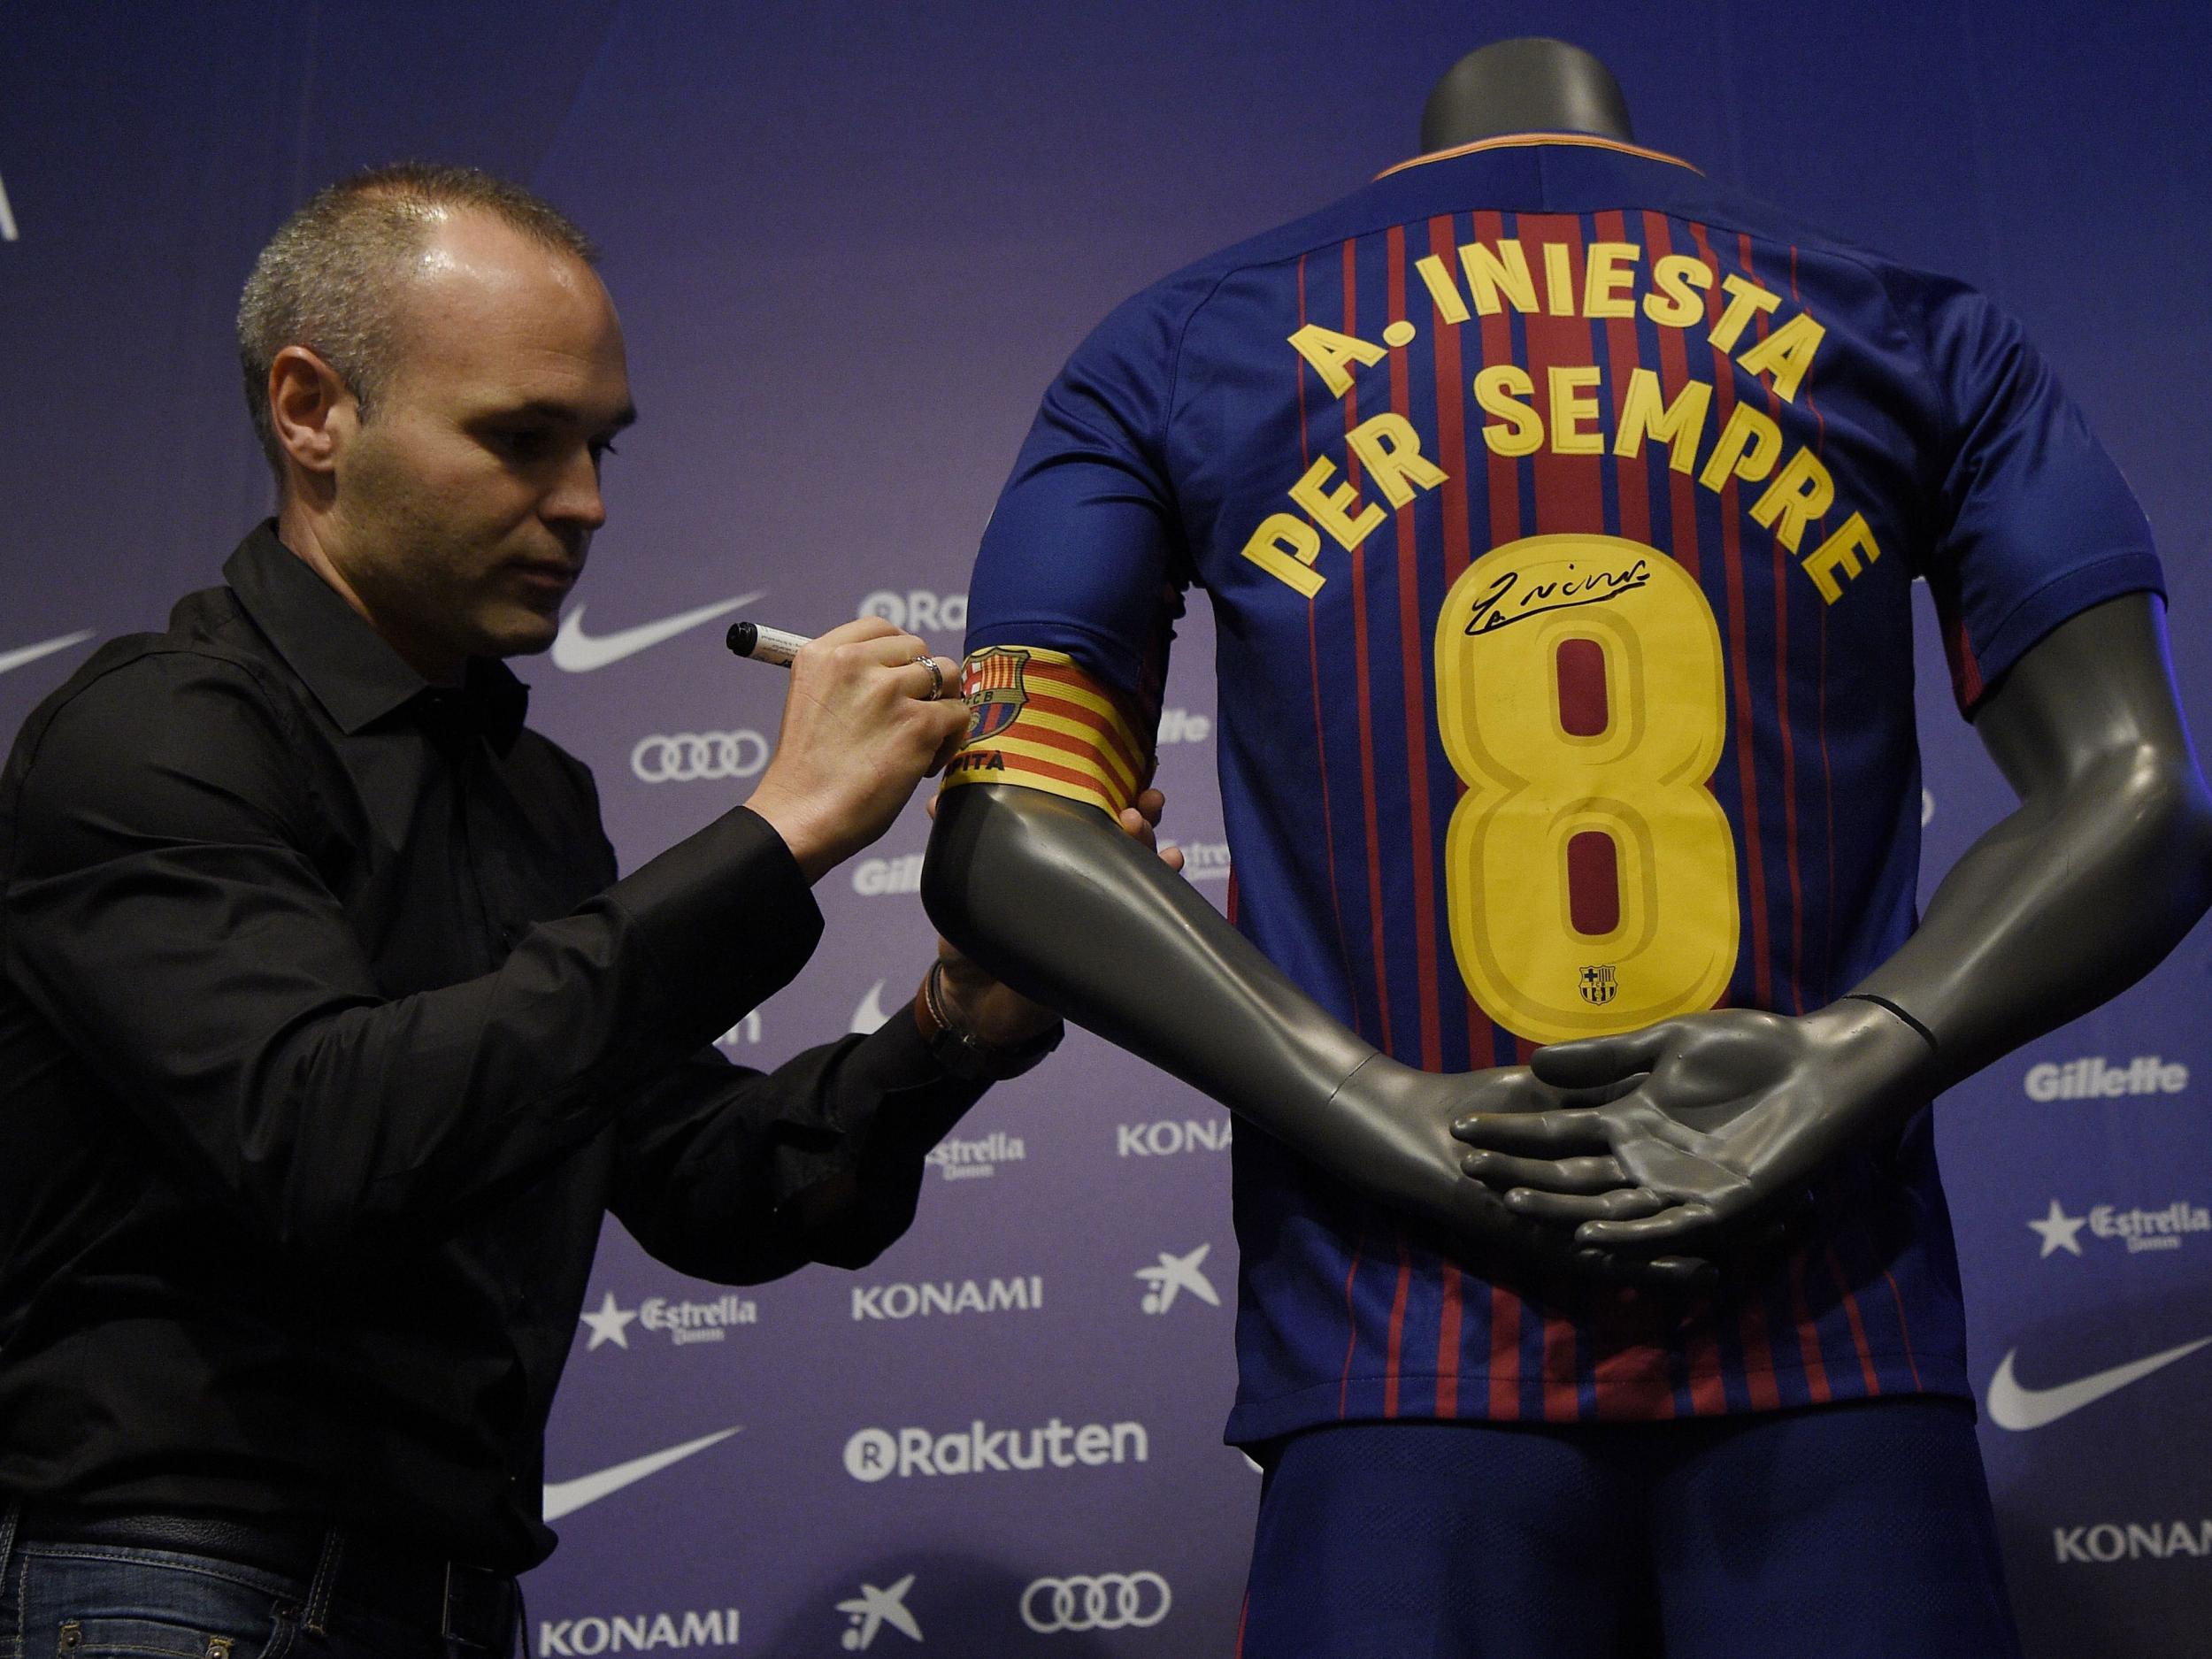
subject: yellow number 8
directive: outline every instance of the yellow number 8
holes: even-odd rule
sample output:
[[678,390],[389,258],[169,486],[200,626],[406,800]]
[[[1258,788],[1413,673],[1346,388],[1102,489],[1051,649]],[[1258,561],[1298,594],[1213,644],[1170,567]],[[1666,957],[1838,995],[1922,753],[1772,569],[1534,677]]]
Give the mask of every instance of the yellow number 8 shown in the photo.
[[1726,734],[1722,646],[1712,610],[1694,580],[1668,556],[1624,538],[1556,534],[1526,538],[1497,549],[1471,565],[1448,592],[1435,634],[1441,745],[1468,788],[1448,824],[1447,891],[1452,947],[1471,994],[1500,1025],[1540,1043],[1609,1033],[1714,1006],[1737,960],[1740,926],[1731,826],[1708,787]]

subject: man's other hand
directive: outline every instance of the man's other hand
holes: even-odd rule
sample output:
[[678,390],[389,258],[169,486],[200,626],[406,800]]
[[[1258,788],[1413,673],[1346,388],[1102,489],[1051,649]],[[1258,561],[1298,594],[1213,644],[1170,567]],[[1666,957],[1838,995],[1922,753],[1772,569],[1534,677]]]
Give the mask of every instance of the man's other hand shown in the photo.
[[[941,984],[949,1017],[986,1047],[1019,1048],[1039,1038],[1058,1020],[1059,1015],[1003,985],[941,938],[938,953],[944,964]],[[1181,872],[1185,856],[1179,847],[1158,848],[1157,828],[1164,809],[1164,795],[1157,789],[1147,789],[1138,797],[1135,806],[1122,810],[1118,822],[1124,832],[1147,848],[1156,849],[1170,871]],[[937,801],[933,797],[927,809],[933,818]]]
[[[778,831],[810,882],[884,833],[925,775],[941,765],[964,730],[968,712],[957,695],[958,666],[949,658],[931,657],[923,640],[870,616],[840,626],[809,642],[795,657],[776,750],[747,805]],[[933,701],[931,693],[941,686],[946,695]]]

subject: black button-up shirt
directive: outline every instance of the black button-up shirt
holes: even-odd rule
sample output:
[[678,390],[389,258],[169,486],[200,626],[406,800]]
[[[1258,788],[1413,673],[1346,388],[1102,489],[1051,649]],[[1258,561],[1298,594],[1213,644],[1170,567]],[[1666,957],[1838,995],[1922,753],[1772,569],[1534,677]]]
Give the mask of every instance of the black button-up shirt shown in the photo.
[[816,1259],[861,1264],[911,1220],[925,1154],[979,1093],[933,1064],[909,1012],[761,1075],[723,1062],[710,1041],[798,972],[822,930],[806,881],[778,835],[741,807],[618,882],[588,769],[523,724],[526,689],[497,663],[476,662],[460,690],[429,687],[265,524],[226,565],[228,584],[181,600],[165,633],[111,642],[29,718],[0,781],[0,1496],[84,1510],[168,1509],[336,1520],[509,1571],[541,1561],[554,1541],[540,1517],[543,1426],[578,1319],[602,1215],[611,1209],[653,1256],[688,1275],[751,1283]]

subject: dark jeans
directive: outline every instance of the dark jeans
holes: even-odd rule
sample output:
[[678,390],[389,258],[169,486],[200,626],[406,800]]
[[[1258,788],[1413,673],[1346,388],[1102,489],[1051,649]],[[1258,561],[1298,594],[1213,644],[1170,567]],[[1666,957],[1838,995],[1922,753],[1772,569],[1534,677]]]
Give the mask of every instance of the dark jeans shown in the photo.
[[0,1509],[0,1659],[484,1659],[495,1650],[445,1638],[434,1623],[403,1624],[347,1597],[328,1554],[311,1578],[301,1579],[212,1556],[122,1545],[40,1540],[27,1526],[10,1535],[12,1516]]

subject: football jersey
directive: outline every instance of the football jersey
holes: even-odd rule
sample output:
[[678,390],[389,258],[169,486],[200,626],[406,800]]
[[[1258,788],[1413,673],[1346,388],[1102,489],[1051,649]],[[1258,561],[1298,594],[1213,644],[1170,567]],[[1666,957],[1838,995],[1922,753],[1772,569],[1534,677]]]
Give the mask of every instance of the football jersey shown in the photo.
[[[985,536],[970,593],[969,736],[947,783],[1018,783],[1115,810],[1146,781],[1171,626],[1194,584],[1216,611],[1221,781],[1235,925],[1327,1010],[1398,1061],[1437,1071],[1514,1064],[1541,1045],[1724,1006],[1797,1014],[1831,1002],[1895,950],[1914,927],[1922,795],[1912,690],[1911,585],[1926,580],[1964,711],[2052,627],[2089,605],[2162,582],[2146,522],[2122,479],[2017,325],[1971,288],[1859,250],[1719,188],[1678,159],[1597,137],[1522,134],[1417,158],[1322,211],[1173,274],[1113,312],[1051,386]],[[1340,1418],[1640,1419],[1763,1409],[1903,1392],[1968,1394],[1958,1275],[1926,1112],[1899,1134],[1824,1171],[1807,1227],[1786,1257],[1694,1301],[1600,1290],[1540,1296],[1476,1256],[1437,1255],[1341,1182],[1256,1133],[1234,1146],[1240,1385],[1229,1438],[1248,1441]]]

